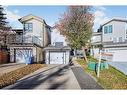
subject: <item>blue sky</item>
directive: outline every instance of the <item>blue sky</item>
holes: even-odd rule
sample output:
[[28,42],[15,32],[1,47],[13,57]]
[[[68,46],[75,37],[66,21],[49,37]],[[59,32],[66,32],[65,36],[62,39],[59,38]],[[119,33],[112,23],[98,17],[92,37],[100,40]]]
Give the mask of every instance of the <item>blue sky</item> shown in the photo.
[[[5,6],[6,11],[5,11],[7,14],[8,21],[9,21],[11,26],[14,28],[22,28],[22,24],[18,21],[18,19],[24,16],[29,14],[33,14],[42,18],[45,19],[46,23],[52,26],[58,21],[58,19],[63,12],[65,12],[67,8],[67,6],[47,6],[41,5],[43,6]],[[99,26],[105,22],[115,17],[124,18],[126,18],[127,16],[127,11],[126,13],[127,7],[127,6],[93,6],[94,9],[93,14],[95,15],[94,26],[93,28],[95,32]]]

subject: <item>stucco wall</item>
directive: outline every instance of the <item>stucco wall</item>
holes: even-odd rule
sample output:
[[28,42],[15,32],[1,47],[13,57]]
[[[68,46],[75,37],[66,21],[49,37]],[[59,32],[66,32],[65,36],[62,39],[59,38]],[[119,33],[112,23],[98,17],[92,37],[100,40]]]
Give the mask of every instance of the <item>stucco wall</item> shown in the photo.
[[51,44],[54,45],[55,45],[55,42],[63,42],[63,45],[66,46],[67,46],[67,42],[65,41],[65,37],[62,35],[60,33],[57,29],[52,29],[51,38]]
[[[113,38],[115,38],[119,39],[119,37],[123,37],[121,38],[125,39],[125,29],[126,23],[125,22],[113,21],[103,26],[103,34],[102,41],[104,42],[113,41]],[[112,25],[113,32],[111,33],[104,34],[104,26],[109,26],[107,25]]]
[[51,30],[50,29],[45,27],[44,30],[45,30],[44,35],[44,46],[48,46],[51,42]]
[[[25,33],[24,37],[28,37],[28,36],[37,36],[39,39],[40,40],[40,44],[38,44],[44,47],[47,46],[50,43],[50,35],[49,35],[49,31],[48,31],[45,23],[43,21],[40,21],[35,19],[31,19],[31,20],[25,21],[25,23],[32,23],[33,24],[33,31],[32,32],[28,32],[26,31],[26,33]],[[31,40],[31,39],[30,40]],[[43,40],[44,40],[44,41]],[[44,43],[43,43],[44,42]],[[43,45],[44,45],[44,46]]]
[[37,62],[42,62],[44,59],[43,53],[43,49],[38,47],[36,47],[36,50]]

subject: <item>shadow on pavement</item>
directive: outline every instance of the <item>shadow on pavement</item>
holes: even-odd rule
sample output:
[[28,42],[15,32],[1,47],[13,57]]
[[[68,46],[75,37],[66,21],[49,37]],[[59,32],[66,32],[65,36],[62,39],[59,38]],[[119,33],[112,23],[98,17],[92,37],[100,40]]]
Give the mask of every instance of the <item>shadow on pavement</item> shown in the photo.
[[[64,85],[68,80],[68,78],[66,78],[63,80],[59,82],[56,82],[56,79],[60,77],[61,76],[62,76],[68,71],[69,67],[70,66],[66,65],[60,68],[54,72],[52,72],[52,69],[56,68],[57,67],[59,66],[56,66],[52,68],[48,69],[39,73],[26,78],[18,81],[16,84],[8,86],[7,88],[5,86],[5,89],[34,89],[35,87],[40,86],[40,83],[42,87],[46,84],[44,84],[45,82],[50,84],[49,88],[46,89],[56,89]],[[47,73],[47,71],[51,73],[45,74],[44,74],[46,71]]]

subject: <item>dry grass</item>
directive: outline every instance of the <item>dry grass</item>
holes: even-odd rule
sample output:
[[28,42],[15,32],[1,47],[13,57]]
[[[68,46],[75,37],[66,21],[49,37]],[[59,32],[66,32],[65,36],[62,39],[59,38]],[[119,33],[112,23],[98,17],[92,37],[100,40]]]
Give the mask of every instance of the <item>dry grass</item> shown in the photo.
[[95,71],[92,71],[87,68],[87,64],[83,61],[85,60],[79,59],[76,61],[83,67],[85,71],[95,77],[100,84],[106,89],[127,89],[127,76],[122,73],[114,68],[110,66],[109,65],[109,69],[102,70],[100,73],[100,77],[98,78],[97,79]]
[[2,88],[11,84],[13,84],[18,80],[23,77],[39,69],[45,66],[46,65],[40,64],[30,64],[32,65],[27,65],[24,67],[18,69],[4,74],[0,76],[0,88]]

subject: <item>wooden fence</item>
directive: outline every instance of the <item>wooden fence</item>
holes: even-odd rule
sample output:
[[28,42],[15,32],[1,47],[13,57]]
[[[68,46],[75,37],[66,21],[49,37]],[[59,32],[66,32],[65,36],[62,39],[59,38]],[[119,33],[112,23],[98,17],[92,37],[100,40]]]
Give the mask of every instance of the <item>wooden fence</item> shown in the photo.
[[0,64],[7,63],[9,60],[9,55],[7,51],[0,51]]

